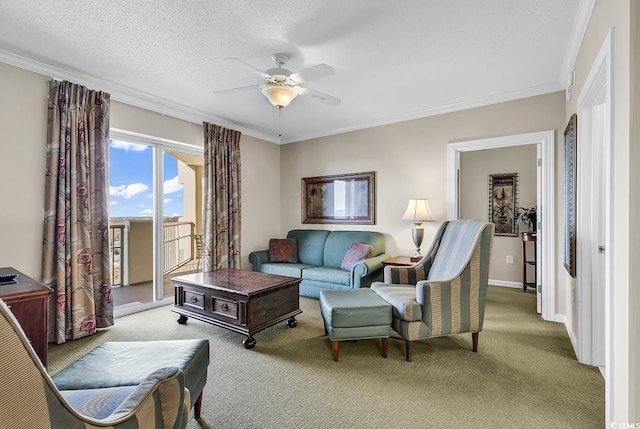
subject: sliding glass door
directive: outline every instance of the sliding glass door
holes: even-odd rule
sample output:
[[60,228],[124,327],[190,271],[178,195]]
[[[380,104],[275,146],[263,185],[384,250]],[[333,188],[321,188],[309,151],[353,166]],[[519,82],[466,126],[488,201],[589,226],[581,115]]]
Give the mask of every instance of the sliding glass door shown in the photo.
[[201,233],[202,201],[201,197],[202,169],[202,149],[177,143],[157,142],[152,138],[112,131],[109,165],[110,179],[110,222],[113,295],[116,313],[126,313],[140,307],[148,307],[154,304],[171,302],[173,294],[172,277],[201,269],[202,265],[197,245],[197,237]]

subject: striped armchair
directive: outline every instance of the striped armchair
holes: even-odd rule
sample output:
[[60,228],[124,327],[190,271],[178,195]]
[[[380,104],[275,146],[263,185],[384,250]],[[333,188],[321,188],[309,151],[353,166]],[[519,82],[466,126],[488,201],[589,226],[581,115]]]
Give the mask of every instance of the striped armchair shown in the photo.
[[151,373],[138,386],[128,386],[68,391],[58,391],[35,353],[22,329],[5,303],[0,299],[0,371],[3,381],[0,393],[0,428],[84,429],[89,428],[136,429],[185,428],[189,419],[190,403],[189,391],[185,389],[183,372],[178,368],[163,368]]
[[444,223],[438,231],[432,245],[422,260],[410,267],[398,267],[386,266],[384,272],[384,282],[376,282],[371,285],[371,289],[393,306],[393,329],[406,341],[406,361],[412,361],[412,342],[416,340],[468,332],[472,332],[473,351],[477,353],[478,335],[482,329],[488,282],[489,264],[494,233],[494,224],[477,220],[457,220]]

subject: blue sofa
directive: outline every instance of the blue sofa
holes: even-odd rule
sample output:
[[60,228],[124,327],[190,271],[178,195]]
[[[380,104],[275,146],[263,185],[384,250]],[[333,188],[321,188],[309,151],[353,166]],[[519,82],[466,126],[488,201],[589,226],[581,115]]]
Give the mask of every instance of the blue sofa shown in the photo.
[[[297,278],[301,278],[300,295],[309,297],[318,298],[321,289],[352,289],[369,286],[372,282],[381,280],[383,275],[383,268],[382,261],[390,257],[385,251],[385,237],[382,233],[366,231],[339,231],[294,229],[288,232],[287,238],[297,239],[298,259],[296,263],[269,262],[269,255],[268,250],[255,251],[248,256],[254,271]],[[369,244],[374,247],[370,258],[357,262],[350,271],[340,269],[343,259],[349,247],[352,242]]]

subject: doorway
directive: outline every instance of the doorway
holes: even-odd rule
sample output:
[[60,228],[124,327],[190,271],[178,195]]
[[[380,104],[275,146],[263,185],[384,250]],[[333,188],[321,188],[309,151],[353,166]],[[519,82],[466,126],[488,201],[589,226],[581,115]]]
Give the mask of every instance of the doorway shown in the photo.
[[449,144],[447,157],[448,167],[448,191],[447,198],[448,220],[459,219],[460,207],[459,201],[460,187],[460,154],[465,152],[515,146],[535,144],[538,148],[537,189],[538,224],[537,229],[538,244],[536,254],[538,263],[536,267],[538,310],[546,321],[559,321],[555,311],[555,228],[554,219],[555,207],[554,192],[555,186],[554,157],[554,148],[555,142],[553,130],[539,132],[460,142]]

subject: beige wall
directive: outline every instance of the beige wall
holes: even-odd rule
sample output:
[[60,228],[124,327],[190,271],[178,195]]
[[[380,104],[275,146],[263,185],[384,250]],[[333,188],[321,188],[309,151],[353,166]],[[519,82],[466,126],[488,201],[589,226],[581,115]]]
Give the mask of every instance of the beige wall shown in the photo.
[[0,209],[0,266],[12,266],[34,278],[40,279],[41,273],[42,231],[44,194],[45,149],[47,114],[48,78],[0,63],[0,127],[2,134],[0,141],[0,157],[2,164],[0,171],[0,199],[2,203]]
[[[520,146],[460,153],[460,218],[489,219],[488,210],[488,178],[489,174],[512,173],[519,173],[519,192],[518,207],[530,208],[536,205],[536,187],[537,151],[536,145]],[[490,272],[490,280],[515,283],[511,286],[522,287],[522,242],[520,237],[496,236],[493,244]],[[533,254],[533,247],[529,244],[527,257],[530,261]],[[528,281],[533,281],[533,267],[529,266]],[[507,264],[507,254],[512,257],[513,263]],[[528,231],[526,227],[521,224],[520,231]]]
[[[612,166],[613,187],[615,191],[613,197],[613,221],[614,261],[610,309],[612,320],[609,343],[611,350],[611,377],[607,382],[607,386],[613,386],[613,397],[609,398],[611,405],[609,416],[611,422],[640,422],[640,410],[638,357],[640,353],[637,315],[640,304],[637,292],[638,274],[637,242],[640,238],[638,222],[631,222],[631,213],[638,213],[639,178],[635,172],[640,159],[637,149],[637,132],[632,137],[630,126],[632,116],[637,122],[637,111],[631,107],[636,105],[638,98],[631,99],[630,94],[637,84],[637,58],[631,64],[631,28],[635,29],[638,24],[637,0],[599,0],[596,4],[575,65],[576,82],[571,102],[566,106],[565,123],[576,110],[580,92],[605,39],[611,28],[615,26],[613,107],[614,115],[614,142]],[[575,282],[564,270],[559,269],[558,280],[566,294],[568,320],[572,331],[576,333],[576,308],[571,299]],[[562,237],[563,218],[561,213],[558,219],[558,237]],[[558,266],[562,267],[562,253],[558,252]],[[632,44],[637,52],[637,33]],[[630,74],[632,65],[636,73]],[[578,133],[578,152],[580,138]]]
[[[433,217],[439,222],[446,220],[447,158],[446,150],[449,143],[484,138],[548,130],[564,130],[564,93],[554,93],[546,95],[368,129],[301,142],[284,145],[281,151],[281,190],[282,233],[294,228],[354,229],[376,230],[385,233],[387,252],[392,255],[412,255],[411,223],[400,221],[409,198],[428,198]],[[301,223],[301,178],[313,176],[358,172],[375,170],[377,177],[377,225],[310,225]],[[425,228],[425,238],[422,248],[426,250],[440,222],[423,224]]]

